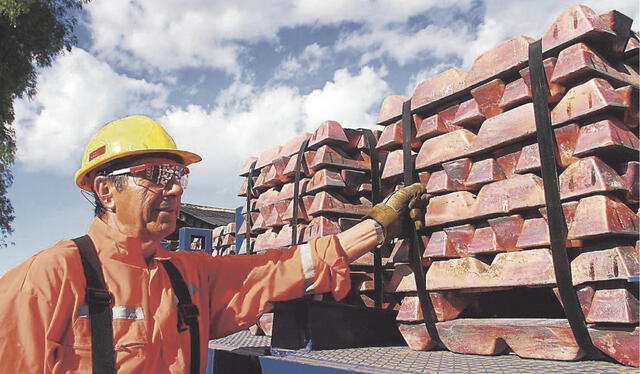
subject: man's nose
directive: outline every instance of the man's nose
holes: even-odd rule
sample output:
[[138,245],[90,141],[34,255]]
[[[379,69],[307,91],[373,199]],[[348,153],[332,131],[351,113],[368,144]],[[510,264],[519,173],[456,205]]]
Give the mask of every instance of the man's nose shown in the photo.
[[163,190],[164,195],[174,195],[178,196],[182,194],[184,192],[184,188],[182,186],[179,178],[175,177],[173,177],[168,181]]

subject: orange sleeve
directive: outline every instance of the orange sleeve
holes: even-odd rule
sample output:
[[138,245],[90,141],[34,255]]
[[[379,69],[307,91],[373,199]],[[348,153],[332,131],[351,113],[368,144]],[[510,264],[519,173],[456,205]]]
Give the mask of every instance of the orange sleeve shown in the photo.
[[301,297],[308,293],[332,292],[337,299],[344,297],[349,290],[350,285],[348,265],[343,251],[335,237],[330,236],[311,241],[307,244],[293,247],[283,250],[270,250],[263,253],[249,256],[221,256],[213,258],[212,267],[208,270],[210,275],[210,318],[211,322],[210,338],[221,337],[246,328],[257,322],[260,315],[269,310],[269,302],[289,300]]
[[61,333],[65,327],[63,323],[52,322],[59,317],[66,321],[69,317],[64,315],[66,310],[61,310],[58,296],[61,292],[62,279],[59,272],[53,270],[51,264],[45,264],[47,256],[36,255],[4,274],[0,279],[0,320],[2,324],[0,331],[0,373],[51,373],[56,361],[56,352],[60,345]]
[[350,279],[349,264],[346,256],[336,236],[332,235],[323,237],[310,241],[309,244],[313,258],[315,273],[314,281],[306,287],[305,293],[324,293],[331,292],[335,300],[341,300],[346,296],[350,289],[351,283]]

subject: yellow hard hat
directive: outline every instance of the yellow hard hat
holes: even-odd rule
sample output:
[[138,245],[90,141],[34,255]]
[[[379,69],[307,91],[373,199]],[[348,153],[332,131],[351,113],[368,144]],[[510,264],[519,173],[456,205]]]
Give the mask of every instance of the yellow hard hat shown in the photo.
[[194,153],[178,149],[173,139],[160,124],[148,117],[140,115],[133,115],[109,123],[99,130],[90,140],[85,149],[80,169],[75,174],[75,182],[82,190],[91,191],[91,182],[87,177],[90,172],[111,161],[128,156],[150,153],[167,153],[179,156],[186,165],[201,161],[201,157]]

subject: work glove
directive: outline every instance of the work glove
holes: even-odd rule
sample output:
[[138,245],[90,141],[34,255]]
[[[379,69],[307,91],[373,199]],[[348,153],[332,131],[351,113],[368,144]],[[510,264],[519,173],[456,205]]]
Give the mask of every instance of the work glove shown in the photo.
[[376,205],[368,212],[366,216],[374,220],[382,227],[384,236],[384,243],[388,243],[394,238],[401,236],[407,223],[406,213],[408,212],[409,220],[415,227],[417,231],[424,228],[425,207],[429,197],[426,193],[426,185],[419,183],[402,188],[394,192],[387,197],[380,203]]

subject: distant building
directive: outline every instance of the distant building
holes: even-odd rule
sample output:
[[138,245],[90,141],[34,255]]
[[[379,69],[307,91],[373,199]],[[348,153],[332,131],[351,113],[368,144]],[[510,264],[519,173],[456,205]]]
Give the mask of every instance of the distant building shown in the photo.
[[221,226],[225,226],[231,222],[235,222],[235,210],[231,209],[220,208],[186,203],[181,203],[181,209],[179,214],[175,231],[166,238],[167,241],[177,242],[179,238],[178,232],[181,227],[190,227],[212,229]]

